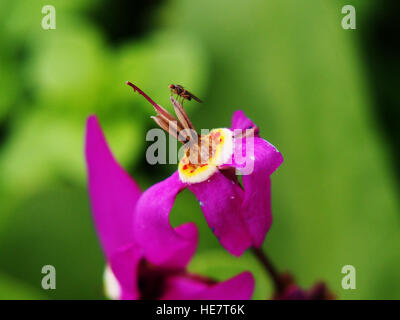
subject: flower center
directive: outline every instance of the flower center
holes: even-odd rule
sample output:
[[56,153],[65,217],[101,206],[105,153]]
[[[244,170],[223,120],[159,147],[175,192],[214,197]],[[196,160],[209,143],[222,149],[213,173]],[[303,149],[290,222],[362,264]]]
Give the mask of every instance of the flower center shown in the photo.
[[228,161],[233,151],[233,142],[232,131],[224,128],[212,130],[209,134],[200,136],[198,144],[190,145],[186,150],[184,155],[179,163],[178,168],[180,178],[183,182],[192,183],[196,183],[204,181],[214,174],[218,167]]

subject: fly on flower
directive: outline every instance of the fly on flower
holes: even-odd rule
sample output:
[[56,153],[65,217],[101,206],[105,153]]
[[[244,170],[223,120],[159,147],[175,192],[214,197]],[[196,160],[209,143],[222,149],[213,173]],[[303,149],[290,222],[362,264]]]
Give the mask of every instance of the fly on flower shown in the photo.
[[175,112],[178,119],[177,119],[166,110],[155,102],[145,93],[139,88],[135,85],[128,81],[126,84],[133,88],[135,92],[137,92],[140,94],[148,101],[152,104],[157,114],[151,117],[156,123],[160,127],[174,137],[179,141],[184,144],[188,142],[192,145],[194,141],[197,141],[197,134],[191,122],[183,108],[181,104],[180,104],[171,96],[171,100],[174,106]]
[[[221,128],[213,129],[207,134],[198,136],[182,105],[171,96],[171,99],[177,118],[155,102],[134,84],[126,83],[152,104],[157,114],[153,119],[163,129],[168,132],[184,144],[184,155],[179,163],[177,172],[168,178],[148,189],[140,198],[136,206],[135,227],[144,251],[156,254],[164,245],[164,241],[157,233],[155,228],[161,228],[173,238],[180,239],[169,222],[169,215],[176,197],[179,192],[187,188],[196,196],[209,226],[224,248],[234,255],[239,256],[248,248],[261,246],[272,222],[271,205],[271,186],[270,175],[279,167],[283,160],[282,155],[273,145],[260,137],[258,128],[240,109],[234,113],[231,128]],[[169,206],[155,199],[169,199]],[[242,184],[238,179],[237,174],[243,174]],[[249,171],[244,173],[248,163],[252,164]],[[190,135],[183,135],[188,130]],[[251,131],[250,136],[245,133]]]
[[169,87],[172,93],[173,93],[182,98],[182,104],[185,99],[189,101],[192,99],[200,103],[202,103],[202,101],[197,97],[183,87],[183,86],[175,84],[170,84]]
[[209,134],[201,135],[198,134],[188,116],[180,103],[171,96],[170,101],[171,99],[177,119],[165,109],[156,103],[146,94],[139,88],[130,82],[126,83],[152,104],[156,111],[157,115],[151,117],[156,123],[159,126],[174,137],[179,141],[184,144],[184,156],[179,165],[180,176],[183,181],[192,182],[198,182],[207,178],[213,174],[217,166],[221,165],[228,160],[232,152],[233,146],[233,138],[231,132],[226,129],[218,129],[212,130]]

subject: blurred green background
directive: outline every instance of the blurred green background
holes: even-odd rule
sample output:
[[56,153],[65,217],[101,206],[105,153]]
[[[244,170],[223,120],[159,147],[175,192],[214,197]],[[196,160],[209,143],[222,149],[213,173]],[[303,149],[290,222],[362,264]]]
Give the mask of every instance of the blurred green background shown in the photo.
[[[263,137],[273,143],[283,154],[285,162],[273,176],[273,203],[274,223],[263,246],[281,271],[290,270],[304,288],[324,279],[339,299],[400,299],[400,217],[399,202],[400,144],[398,87],[400,70],[398,40],[399,28],[395,24],[399,3],[394,1],[265,0],[239,1],[149,0],[143,1],[67,0],[6,0],[0,2],[0,299],[100,299],[104,297],[102,279],[104,263],[92,222],[87,193],[83,151],[84,120],[91,113],[97,114],[116,157],[144,189],[168,176],[177,167],[164,165],[152,166],[145,163],[146,130],[155,126],[148,117],[154,112],[149,105],[123,83],[130,79],[164,106],[168,106],[169,83],[183,84],[206,102],[201,105],[187,102],[186,107],[197,128],[228,127],[233,111],[240,108],[259,125]],[[190,265],[191,269],[223,280],[245,269],[253,271],[257,281],[254,299],[263,299],[271,295],[271,283],[255,259],[248,253],[238,260],[224,252],[207,227],[197,201],[191,193],[184,191],[178,198],[172,214],[173,224],[194,220],[200,229],[199,251]],[[57,289],[45,291],[41,287],[41,267],[47,264],[55,265],[57,272]],[[341,289],[342,265],[353,264],[357,272],[357,290]],[[354,4],[357,16],[357,30],[343,30],[341,7],[346,4]],[[56,9],[56,30],[41,29],[42,7],[51,3]]]

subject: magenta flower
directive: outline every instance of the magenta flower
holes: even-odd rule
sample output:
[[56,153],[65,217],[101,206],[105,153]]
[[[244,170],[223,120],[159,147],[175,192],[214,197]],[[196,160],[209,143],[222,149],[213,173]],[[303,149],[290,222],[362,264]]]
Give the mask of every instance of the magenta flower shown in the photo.
[[[150,234],[134,234],[133,218],[136,205],[142,194],[138,186],[115,160],[107,144],[96,117],[92,116],[87,120],[86,137],[86,157],[90,198],[96,228],[107,262],[107,266],[105,276],[106,288],[110,296],[117,299],[250,299],[254,288],[254,281],[252,275],[248,272],[244,272],[224,282],[218,283],[207,278],[189,273],[186,268],[196,249],[198,236],[196,226],[192,223],[188,223],[167,231],[160,223],[149,230]],[[156,202],[163,203],[159,207],[172,205],[170,193],[160,190],[154,195],[154,191],[145,193],[145,200],[149,202],[147,207],[143,202],[136,211],[138,215],[142,209],[149,220],[154,221],[160,215],[161,211],[151,211]],[[180,184],[171,184],[171,188],[180,189]],[[158,190],[156,185],[152,190]]]
[[[249,247],[260,247],[272,223],[271,206],[271,188],[270,175],[279,167],[283,160],[282,156],[274,146],[259,136],[257,127],[241,110],[234,112],[231,128],[212,129],[209,134],[200,136],[192,143],[192,137],[197,135],[192,124],[180,103],[171,97],[177,119],[156,103],[135,85],[127,83],[147,99],[155,108],[157,115],[153,118],[158,125],[185,144],[185,155],[179,162],[178,171],[168,178],[145,191],[138,201],[135,228],[140,243],[147,255],[151,256],[156,263],[166,259],[160,253],[164,247],[177,248],[176,243],[183,243],[182,235],[170,226],[169,217],[175,198],[180,191],[187,187],[196,196],[209,226],[222,245],[233,255],[239,256]],[[237,171],[246,171],[242,179],[243,187],[238,180]],[[191,133],[184,135],[182,131],[190,131]],[[203,157],[204,150],[209,151]]]

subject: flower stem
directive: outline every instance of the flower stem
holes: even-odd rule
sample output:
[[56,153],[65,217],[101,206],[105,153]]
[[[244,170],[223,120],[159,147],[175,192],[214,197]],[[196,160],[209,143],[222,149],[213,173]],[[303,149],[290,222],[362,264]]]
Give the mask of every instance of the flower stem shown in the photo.
[[268,275],[272,278],[276,293],[280,293],[284,290],[285,286],[285,284],[279,272],[278,272],[273,264],[267,256],[263,251],[262,249],[253,247],[252,250],[255,256],[263,266],[267,272]]

